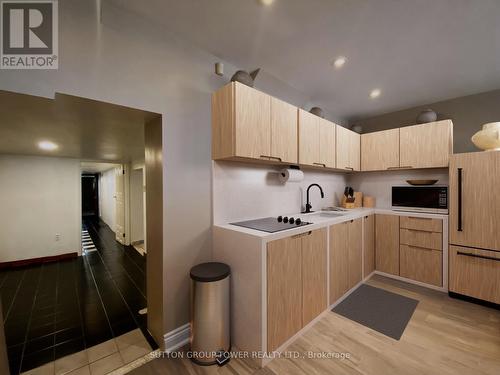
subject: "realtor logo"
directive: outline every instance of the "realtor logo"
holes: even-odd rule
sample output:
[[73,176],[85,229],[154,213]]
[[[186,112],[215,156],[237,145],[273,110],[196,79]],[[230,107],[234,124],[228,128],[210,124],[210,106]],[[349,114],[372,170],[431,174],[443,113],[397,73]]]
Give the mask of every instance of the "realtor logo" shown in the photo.
[[58,69],[58,1],[42,1],[6,0],[1,2],[1,45],[0,68],[5,69]]

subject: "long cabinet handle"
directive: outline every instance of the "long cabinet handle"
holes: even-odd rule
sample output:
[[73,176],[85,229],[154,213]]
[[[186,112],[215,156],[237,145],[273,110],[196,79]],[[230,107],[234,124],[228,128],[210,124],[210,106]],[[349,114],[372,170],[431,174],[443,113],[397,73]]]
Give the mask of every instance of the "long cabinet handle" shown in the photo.
[[296,235],[292,236],[292,238],[298,238],[308,236],[312,234],[312,231],[310,231]]
[[463,231],[462,224],[462,183],[463,185],[462,179],[462,175],[463,171],[462,168],[458,168],[457,173],[459,174],[457,175],[458,181],[458,195],[457,193],[458,201],[458,214],[457,231],[461,232]]
[[457,254],[458,255],[468,256],[471,257],[484,259],[496,261],[500,262],[500,258],[491,257],[482,255],[477,255],[475,254],[458,251]]
[[265,155],[260,155],[260,158],[265,158],[271,160],[277,160],[281,162],[283,160],[279,157],[277,157]]
[[321,167],[326,167],[326,164],[323,163],[319,163],[313,162],[314,165],[323,166]]
[[387,170],[391,170],[406,169],[411,169],[414,167],[412,166],[394,166],[390,167],[387,167]]
[[433,251],[437,251],[441,252],[440,250],[432,249],[424,247],[411,245],[403,244],[401,244],[410,248],[421,249],[419,250]]
[[344,167],[344,169],[350,170],[354,171],[354,168],[352,167]]

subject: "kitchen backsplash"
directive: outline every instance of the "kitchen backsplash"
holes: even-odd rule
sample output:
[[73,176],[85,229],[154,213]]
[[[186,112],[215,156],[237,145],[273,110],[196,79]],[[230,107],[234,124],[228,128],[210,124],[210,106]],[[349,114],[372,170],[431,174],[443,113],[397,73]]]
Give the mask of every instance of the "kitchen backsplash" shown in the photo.
[[325,197],[321,199],[319,190],[314,186],[310,191],[310,198],[314,211],[326,206],[338,205],[346,184],[346,174],[308,170],[304,170],[304,178],[303,182],[281,184],[278,179],[279,167],[230,162],[220,162],[213,162],[213,216],[214,224],[227,223],[233,221],[301,212],[305,203],[306,189],[312,183],[318,183],[323,189]]
[[359,174],[353,174],[348,176],[347,183],[357,191],[363,192],[363,194],[376,197],[376,206],[382,208],[391,208],[391,187],[394,185],[407,185],[406,180],[413,179],[435,179],[439,180],[436,184],[444,185],[448,185],[448,169],[444,168],[442,169],[426,169],[414,170],[394,171],[372,172],[367,172]]

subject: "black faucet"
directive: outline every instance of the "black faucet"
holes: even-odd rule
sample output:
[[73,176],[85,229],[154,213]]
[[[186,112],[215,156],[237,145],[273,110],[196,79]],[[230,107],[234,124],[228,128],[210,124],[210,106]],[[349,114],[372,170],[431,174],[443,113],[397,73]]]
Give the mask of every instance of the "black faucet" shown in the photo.
[[315,186],[319,188],[321,194],[321,198],[324,198],[324,194],[322,189],[321,186],[315,183],[310,185],[309,186],[307,189],[306,198],[306,202],[305,211],[302,213],[308,213],[315,212],[311,210],[312,206],[310,203],[309,196],[309,192],[311,187]]

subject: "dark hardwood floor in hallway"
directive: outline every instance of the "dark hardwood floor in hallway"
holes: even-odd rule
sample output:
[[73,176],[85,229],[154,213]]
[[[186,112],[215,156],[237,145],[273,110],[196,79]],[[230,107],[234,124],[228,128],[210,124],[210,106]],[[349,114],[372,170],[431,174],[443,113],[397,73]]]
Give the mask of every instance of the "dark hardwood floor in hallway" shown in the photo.
[[3,313],[11,374],[23,372],[114,338],[139,327],[143,332],[152,346],[156,346],[147,333],[146,326],[146,315],[141,315],[138,311],[147,307],[145,277],[146,257],[140,255],[132,246],[123,246],[115,240],[115,234],[99,218],[87,217],[82,220],[98,250],[74,259],[15,269],[0,271],[0,296],[3,302]]

